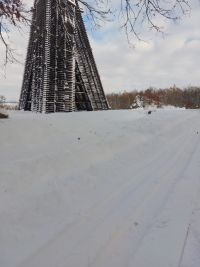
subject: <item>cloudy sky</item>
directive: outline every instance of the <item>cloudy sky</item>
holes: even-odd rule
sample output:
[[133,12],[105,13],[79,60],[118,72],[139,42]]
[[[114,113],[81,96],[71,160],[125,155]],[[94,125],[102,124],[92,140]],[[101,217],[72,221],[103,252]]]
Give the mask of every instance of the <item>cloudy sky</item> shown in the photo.
[[[200,2],[197,0],[190,0],[192,8],[191,14],[178,23],[169,23],[161,22],[165,29],[165,36],[148,31],[143,33],[143,38],[146,42],[134,42],[135,47],[129,44],[123,31],[120,30],[118,22],[112,23],[106,23],[99,31],[90,30],[89,33],[91,43],[97,63],[104,87],[106,93],[124,91],[130,91],[136,89],[144,89],[150,86],[162,88],[176,84],[178,86],[185,87],[189,85],[200,86]],[[28,30],[26,27],[23,32],[13,31],[10,34],[10,40],[21,63],[9,64],[6,69],[6,74],[2,67],[4,56],[4,48],[0,42],[0,95],[5,95],[8,100],[18,100],[22,81],[24,65],[23,65],[26,53],[28,38]],[[32,0],[25,0],[30,2]]]

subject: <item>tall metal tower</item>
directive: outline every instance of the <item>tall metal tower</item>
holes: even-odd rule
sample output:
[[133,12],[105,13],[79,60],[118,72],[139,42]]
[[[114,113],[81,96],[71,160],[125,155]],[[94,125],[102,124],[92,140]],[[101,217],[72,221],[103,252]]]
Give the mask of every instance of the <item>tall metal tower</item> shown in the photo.
[[70,112],[78,110],[104,110],[108,109],[108,105],[90,45],[82,18],[81,11],[76,0],[35,0],[30,37],[23,81],[19,105],[20,109],[49,113],[52,112]]

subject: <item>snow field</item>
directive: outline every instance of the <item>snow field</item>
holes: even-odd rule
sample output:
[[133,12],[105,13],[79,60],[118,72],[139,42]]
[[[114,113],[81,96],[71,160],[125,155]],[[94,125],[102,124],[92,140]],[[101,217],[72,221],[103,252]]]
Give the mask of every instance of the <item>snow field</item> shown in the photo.
[[143,110],[116,111],[45,115],[11,111],[9,120],[0,121],[0,235],[0,266],[6,267],[111,267],[200,267],[200,205],[200,112],[187,110],[158,110],[149,115]]

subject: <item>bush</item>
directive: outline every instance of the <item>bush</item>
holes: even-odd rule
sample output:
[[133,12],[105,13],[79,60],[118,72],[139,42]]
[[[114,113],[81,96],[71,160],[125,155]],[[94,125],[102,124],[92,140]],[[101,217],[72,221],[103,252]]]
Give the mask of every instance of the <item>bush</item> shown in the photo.
[[4,114],[0,112],[0,119],[7,119],[9,116],[6,114]]

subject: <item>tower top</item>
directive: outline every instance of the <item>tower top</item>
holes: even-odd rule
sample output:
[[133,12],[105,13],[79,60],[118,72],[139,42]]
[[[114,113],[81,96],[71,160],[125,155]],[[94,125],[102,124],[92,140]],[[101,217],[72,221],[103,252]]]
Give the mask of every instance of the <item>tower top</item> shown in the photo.
[[76,1],[74,0],[66,0],[69,2],[74,5],[76,5]]

